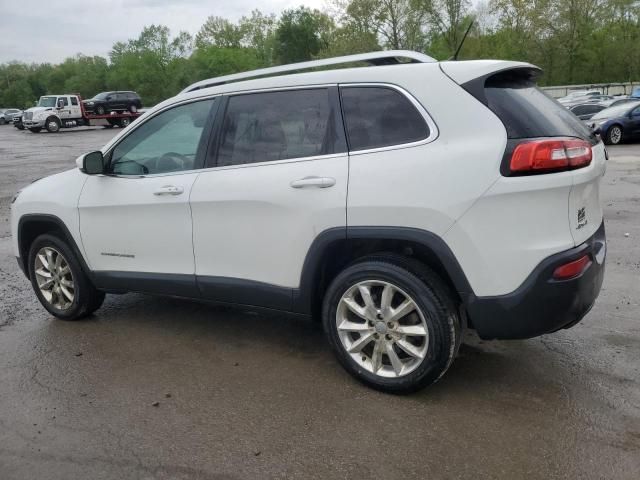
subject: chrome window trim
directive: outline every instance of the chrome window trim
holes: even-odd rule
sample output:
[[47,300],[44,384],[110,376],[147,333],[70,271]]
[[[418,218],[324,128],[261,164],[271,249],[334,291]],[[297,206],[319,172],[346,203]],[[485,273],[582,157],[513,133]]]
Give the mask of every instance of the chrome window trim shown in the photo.
[[[408,99],[424,119],[429,129],[429,135],[424,139],[417,141],[367,149],[353,150],[349,150],[349,156],[368,154],[416,147],[433,142],[439,137],[439,130],[435,122],[424,107],[412,94],[402,87],[391,83],[381,82],[358,82],[354,83],[338,83],[339,89],[354,87],[376,87],[389,88],[397,91]],[[345,118],[345,129],[347,128]]]

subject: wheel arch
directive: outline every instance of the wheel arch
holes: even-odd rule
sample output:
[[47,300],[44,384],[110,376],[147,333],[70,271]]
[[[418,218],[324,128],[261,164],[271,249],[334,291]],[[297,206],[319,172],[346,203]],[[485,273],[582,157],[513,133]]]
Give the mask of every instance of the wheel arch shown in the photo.
[[47,214],[26,214],[21,217],[18,224],[18,242],[20,258],[25,275],[29,278],[28,258],[29,250],[33,242],[38,236],[48,233],[56,235],[66,242],[76,256],[84,272],[91,278],[91,273],[72,235],[62,220],[58,216]]
[[326,230],[317,236],[310,248],[303,265],[299,289],[294,291],[293,308],[295,312],[310,314],[316,317],[319,313],[324,293],[329,284],[342,269],[360,258],[376,254],[385,253],[399,254],[419,261],[434,270],[457,296],[461,303],[465,303],[473,295],[473,291],[461,267],[453,253],[441,237],[429,231],[405,227],[355,226],[357,227],[337,228]]

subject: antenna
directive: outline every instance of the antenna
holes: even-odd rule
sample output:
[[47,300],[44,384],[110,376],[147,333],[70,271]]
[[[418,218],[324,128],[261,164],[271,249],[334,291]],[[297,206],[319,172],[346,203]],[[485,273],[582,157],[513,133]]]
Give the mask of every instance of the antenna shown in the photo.
[[473,25],[475,20],[472,19],[471,22],[468,27],[454,55],[447,60],[457,60],[458,56],[463,45],[467,37],[467,36],[471,29]]

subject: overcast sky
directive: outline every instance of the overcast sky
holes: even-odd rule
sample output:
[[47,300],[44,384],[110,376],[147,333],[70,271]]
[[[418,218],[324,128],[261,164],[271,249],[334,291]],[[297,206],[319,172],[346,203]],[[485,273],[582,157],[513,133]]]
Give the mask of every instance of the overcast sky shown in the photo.
[[59,62],[78,53],[106,56],[114,43],[137,37],[143,27],[152,24],[160,24],[168,26],[174,34],[181,30],[185,30],[194,35],[210,14],[236,20],[256,8],[265,13],[279,13],[284,9],[304,4],[319,9],[325,4],[324,0],[105,0],[0,0],[0,63],[13,60],[28,62]]

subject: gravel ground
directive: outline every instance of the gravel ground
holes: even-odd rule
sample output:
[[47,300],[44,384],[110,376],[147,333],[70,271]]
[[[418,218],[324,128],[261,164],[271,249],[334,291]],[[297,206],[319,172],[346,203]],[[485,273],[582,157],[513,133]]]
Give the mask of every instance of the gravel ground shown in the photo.
[[189,301],[137,295],[109,296],[104,306],[94,317],[82,322],[56,321],[42,309],[17,267],[10,248],[8,213],[11,195],[22,186],[42,176],[73,167],[75,156],[103,145],[117,130],[67,130],[57,134],[34,134],[0,126],[0,381],[0,479],[110,479],[421,478],[554,478],[638,479],[640,462],[640,145],[627,145],[609,149],[611,157],[602,190],[609,247],[604,288],[592,312],[575,328],[532,340],[485,343],[469,332],[456,362],[442,381],[426,391],[405,398],[386,395],[364,388],[343,372],[331,355],[319,327],[305,320],[278,315],[226,309]]

